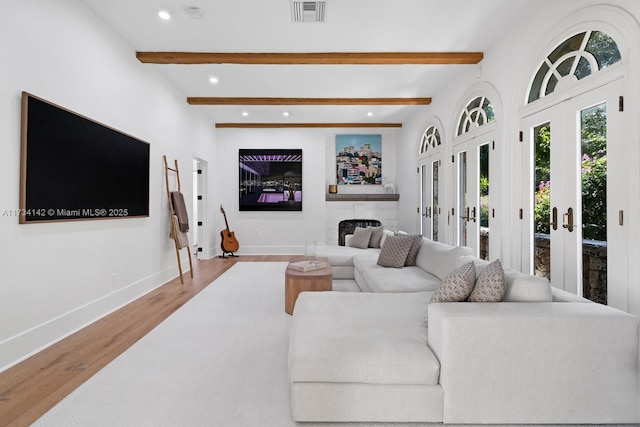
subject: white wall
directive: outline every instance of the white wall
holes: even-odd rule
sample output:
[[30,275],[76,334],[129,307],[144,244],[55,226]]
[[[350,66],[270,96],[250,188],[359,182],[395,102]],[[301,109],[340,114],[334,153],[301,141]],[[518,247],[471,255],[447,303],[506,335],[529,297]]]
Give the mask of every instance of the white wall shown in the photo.
[[[377,215],[386,220],[388,226],[395,227],[397,202],[325,202],[328,185],[335,183],[336,166],[335,159],[335,134],[382,134],[382,170],[384,182],[394,182],[396,169],[396,131],[387,129],[340,129],[318,128],[235,129],[223,128],[217,130],[217,175],[220,182],[219,199],[225,209],[230,229],[234,232],[240,244],[239,254],[268,254],[303,253],[304,240],[315,240],[319,243],[337,243],[337,220],[342,219],[352,219],[356,215],[368,218]],[[240,212],[238,204],[238,152],[239,148],[286,148],[303,150],[303,212]],[[351,188],[340,186],[340,193],[385,192],[380,186],[355,186]],[[217,231],[224,229],[224,219],[219,215]],[[335,223],[335,229],[327,225]]]
[[[12,0],[5,2],[0,19],[0,50],[2,57],[0,88],[0,142],[3,154],[0,160],[0,212],[0,263],[0,370],[143,294],[177,275],[177,262],[172,241],[168,237],[168,207],[164,184],[162,155],[177,159],[183,168],[183,193],[190,198],[191,181],[190,177],[191,159],[196,156],[213,163],[215,136],[213,125],[189,107],[182,96],[150,67],[137,62],[133,49],[116,36],[82,4],[76,1]],[[20,100],[22,91],[26,91],[145,141],[151,143],[150,196],[150,217],[142,218],[18,225],[18,217],[5,213],[18,208],[20,166]],[[117,276],[116,287],[112,284],[114,272]]]

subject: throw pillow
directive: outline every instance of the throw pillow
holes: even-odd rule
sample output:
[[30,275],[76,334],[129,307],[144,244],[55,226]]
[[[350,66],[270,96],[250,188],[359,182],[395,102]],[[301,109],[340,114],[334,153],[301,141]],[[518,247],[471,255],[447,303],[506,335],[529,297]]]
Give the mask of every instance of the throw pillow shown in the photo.
[[353,236],[350,242],[350,246],[362,249],[366,249],[369,243],[371,234],[371,228],[357,227],[354,231]]
[[388,236],[382,248],[377,261],[378,265],[385,267],[401,268],[404,267],[407,256],[412,244],[411,240],[400,236]]
[[383,230],[383,234],[380,241],[380,248],[382,248],[387,238],[387,237],[395,235],[394,234],[394,232],[389,230]]
[[466,264],[456,269],[447,275],[440,286],[433,295],[430,302],[457,302],[466,301],[474,288],[475,280],[475,269],[473,261]]
[[380,248],[380,242],[382,238],[384,230],[383,226],[379,226],[377,227],[370,227],[371,229],[371,235],[368,247],[373,248]]
[[475,286],[468,299],[471,302],[501,302],[506,292],[506,284],[504,272],[499,259],[496,259],[488,264],[479,275],[476,281]]
[[412,236],[407,236],[412,242],[412,244],[408,254],[405,262],[405,266],[416,266],[416,260],[420,247],[423,243],[423,239],[421,235],[414,235]]

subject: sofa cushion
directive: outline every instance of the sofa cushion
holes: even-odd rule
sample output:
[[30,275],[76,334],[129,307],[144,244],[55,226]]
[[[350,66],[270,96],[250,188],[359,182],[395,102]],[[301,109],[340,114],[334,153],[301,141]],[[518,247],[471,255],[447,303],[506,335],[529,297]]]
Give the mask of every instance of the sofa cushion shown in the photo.
[[[502,301],[509,302],[548,302],[552,301],[552,296],[550,283],[546,278],[523,273],[514,270],[507,267],[503,267],[505,278],[506,289],[504,297]],[[458,266],[470,261],[474,261],[477,275],[481,274],[484,269],[489,263],[471,255],[461,257],[458,261]]]
[[360,288],[369,292],[408,292],[429,291],[432,293],[442,284],[440,279],[416,266],[406,267],[399,269],[383,267],[377,264],[377,259],[367,255],[358,255],[353,258],[355,271],[360,274],[355,274],[356,280]]
[[350,241],[350,246],[358,248],[363,249],[367,248],[369,244],[371,233],[371,229],[362,227],[356,227],[354,231],[353,236]]
[[437,385],[439,376],[439,363],[427,345],[427,330],[424,326],[424,316],[429,294],[423,293],[379,294],[371,293],[319,292],[303,292],[298,297],[292,320],[289,351],[289,374],[292,382],[308,382]]
[[371,234],[369,242],[368,247],[373,248],[380,248],[380,242],[382,238],[384,230],[384,226],[381,226],[377,227],[370,227],[371,231]]
[[458,266],[458,259],[463,256],[472,254],[471,248],[460,246],[452,246],[427,239],[423,239],[423,243],[420,247],[416,260],[416,265],[429,272],[442,280],[452,271]]
[[328,245],[320,244],[316,246],[316,255],[319,257],[327,257],[331,266],[344,266],[353,267],[354,264],[353,259],[355,255],[363,255],[372,257],[376,260],[380,252],[380,249],[372,248],[368,248],[365,250],[348,246]]
[[386,239],[385,245],[381,249],[377,262],[378,265],[385,267],[401,268],[404,267],[407,256],[411,248],[412,240],[401,236],[391,236]]
[[466,301],[473,289],[476,277],[474,262],[468,262],[447,275],[440,286],[432,297],[430,302],[457,302]]
[[499,259],[496,259],[485,266],[481,273],[477,277],[475,285],[468,299],[471,302],[501,302],[506,292],[506,285],[504,272]]

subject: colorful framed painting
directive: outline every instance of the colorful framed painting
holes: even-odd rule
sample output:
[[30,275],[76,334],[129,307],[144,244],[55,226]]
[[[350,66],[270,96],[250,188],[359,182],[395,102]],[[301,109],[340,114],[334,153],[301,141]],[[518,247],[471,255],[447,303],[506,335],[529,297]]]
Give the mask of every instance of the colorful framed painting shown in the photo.
[[343,135],[336,135],[336,161],[337,175],[336,184],[341,185],[382,185],[382,136],[378,134],[345,134]]

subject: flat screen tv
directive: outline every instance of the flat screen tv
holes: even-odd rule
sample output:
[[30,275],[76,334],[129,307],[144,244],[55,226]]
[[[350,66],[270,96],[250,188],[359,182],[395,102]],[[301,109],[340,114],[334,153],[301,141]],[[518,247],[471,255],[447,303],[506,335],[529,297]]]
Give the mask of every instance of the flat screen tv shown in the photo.
[[125,134],[23,91],[22,102],[20,209],[20,223],[73,220],[142,217],[149,216],[149,174],[150,144]]
[[239,149],[239,211],[302,211],[302,149]]

